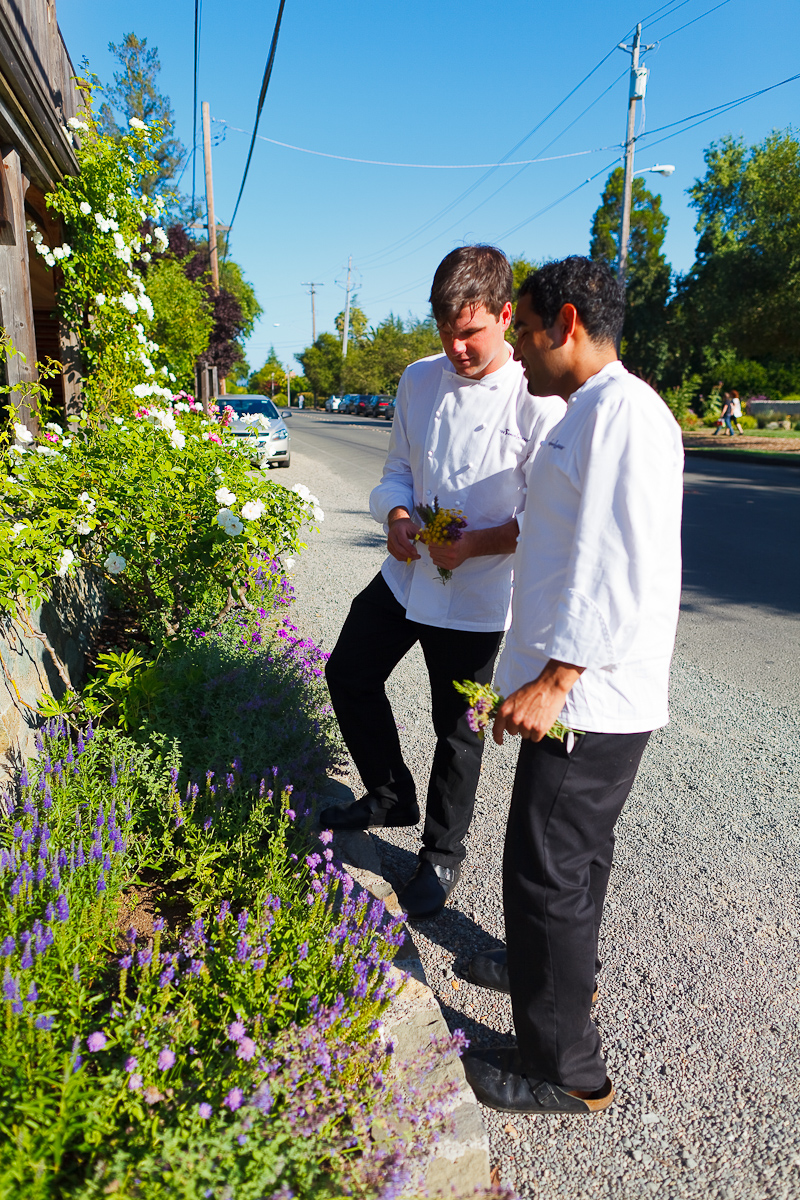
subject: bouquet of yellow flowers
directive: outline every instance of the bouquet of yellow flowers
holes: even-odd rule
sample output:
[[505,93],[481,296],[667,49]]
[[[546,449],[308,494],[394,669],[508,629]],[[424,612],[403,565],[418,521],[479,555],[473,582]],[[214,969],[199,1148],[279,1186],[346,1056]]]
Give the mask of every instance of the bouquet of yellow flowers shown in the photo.
[[[467,712],[467,720],[470,727],[482,740],[490,721],[494,719],[504,699],[492,686],[467,680],[460,683],[453,681],[453,685],[458,692],[466,697],[469,705]],[[548,731],[546,736],[563,742],[566,738],[568,753],[572,748],[575,736],[580,735],[582,731],[574,730],[557,720]]]
[[[425,523],[415,539],[428,546],[451,544],[461,539],[463,530],[467,527],[467,522],[460,510],[452,510],[439,507],[438,496],[434,498],[433,506],[418,504],[415,509]],[[444,585],[452,576],[452,570],[438,566],[438,573]]]

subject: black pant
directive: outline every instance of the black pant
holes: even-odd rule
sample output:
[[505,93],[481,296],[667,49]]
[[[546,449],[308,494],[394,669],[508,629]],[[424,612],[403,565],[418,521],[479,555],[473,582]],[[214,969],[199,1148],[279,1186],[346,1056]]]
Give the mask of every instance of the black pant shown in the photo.
[[510,984],[515,1030],[526,1076],[570,1088],[595,1090],[603,1085],[607,1074],[598,1033],[590,1014],[597,958],[598,936],[614,847],[614,827],[632,786],[650,733],[617,735],[589,733],[578,737],[571,755],[564,744],[550,738],[522,743],[514,784],[504,854],[504,903]]
[[473,814],[483,743],[466,723],[466,700],[453,688],[453,681],[471,679],[483,683],[490,681],[502,633],[443,629],[410,621],[380,574],[355,599],[325,670],[332,703],[345,741],[368,792],[382,800],[387,808],[398,802],[407,803],[415,800],[415,784],[403,759],[395,721],[384,686],[393,669],[418,640],[421,644],[430,680],[433,725],[437,740],[429,786],[421,856],[438,865],[451,866],[465,859],[464,840]]

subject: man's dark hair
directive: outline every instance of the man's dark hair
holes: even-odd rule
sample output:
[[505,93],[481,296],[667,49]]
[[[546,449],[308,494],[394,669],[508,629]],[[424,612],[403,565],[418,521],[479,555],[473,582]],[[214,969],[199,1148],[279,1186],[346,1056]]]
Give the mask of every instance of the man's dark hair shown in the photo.
[[565,303],[573,305],[591,340],[597,343],[618,342],[623,326],[625,303],[624,289],[608,265],[580,256],[571,256],[561,260],[548,263],[527,277],[520,287],[518,299],[527,294],[532,309],[541,319],[546,329],[552,327]]
[[450,252],[442,261],[435,272],[430,297],[434,318],[439,325],[454,320],[465,307],[484,305],[488,312],[498,318],[505,304],[512,300],[513,278],[511,266],[503,252],[494,247],[482,244],[460,247]]

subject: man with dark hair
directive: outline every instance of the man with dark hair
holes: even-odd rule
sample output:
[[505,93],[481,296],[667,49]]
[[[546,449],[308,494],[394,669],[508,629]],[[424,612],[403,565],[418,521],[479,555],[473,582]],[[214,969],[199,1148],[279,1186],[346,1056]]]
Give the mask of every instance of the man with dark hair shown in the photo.
[[[389,674],[416,642],[421,644],[429,675],[436,746],[429,783],[423,841],[417,870],[398,898],[411,917],[436,915],[458,882],[466,851],[463,844],[473,812],[483,744],[467,722],[463,700],[454,689],[453,680],[489,681],[510,610],[513,556],[527,496],[523,468],[565,412],[562,399],[533,397],[504,337],[511,319],[512,272],[505,255],[491,246],[466,246],[449,253],[435,273],[431,301],[444,352],[408,366],[399,383],[390,444],[382,479],[369,498],[372,517],[386,529],[389,554],[379,574],[355,599],[326,669],[329,691],[342,733],[367,792],[343,808],[329,808],[320,815],[320,824],[339,830],[416,825],[420,817],[413,778],[403,759],[395,721],[384,688]],[[468,524],[459,541],[427,548],[414,540],[421,528],[417,505],[431,506],[437,498],[441,507],[460,510]],[[444,585],[439,567],[454,572]]]
[[[515,313],[516,349],[533,395],[556,393],[568,401],[567,413],[525,472],[537,520],[524,523],[516,554],[512,623],[498,669],[496,687],[506,697],[495,720],[494,739],[501,744],[505,732],[522,736],[506,836],[503,876],[507,950],[475,956],[469,970],[476,983],[511,993],[517,1048],[471,1051],[463,1060],[468,1079],[481,1102],[502,1111],[588,1113],[607,1108],[614,1094],[590,1012],[594,997],[599,928],[613,854],[615,823],[632,786],[650,731],[668,722],[668,676],[677,623],[681,572],[680,541],[683,453],[680,431],[661,398],[619,363],[615,346],[622,328],[624,291],[607,267],[576,257],[546,265],[523,283]],[[571,730],[562,742],[546,735],[557,718]]]

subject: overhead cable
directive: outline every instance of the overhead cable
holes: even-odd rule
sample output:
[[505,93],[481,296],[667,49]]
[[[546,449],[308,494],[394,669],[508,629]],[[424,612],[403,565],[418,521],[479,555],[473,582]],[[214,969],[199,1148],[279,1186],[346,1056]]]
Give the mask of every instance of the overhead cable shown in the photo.
[[193,128],[192,151],[192,207],[191,212],[193,222],[195,218],[196,184],[197,119],[198,83],[201,18],[202,0],[195,0],[194,11],[194,56],[193,79]]
[[244,189],[255,144],[260,116],[263,108],[272,72],[284,8],[286,0],[280,0],[279,8],[274,29],[258,102],[252,135],[248,154],[239,191],[230,222],[229,231],[233,226]]

